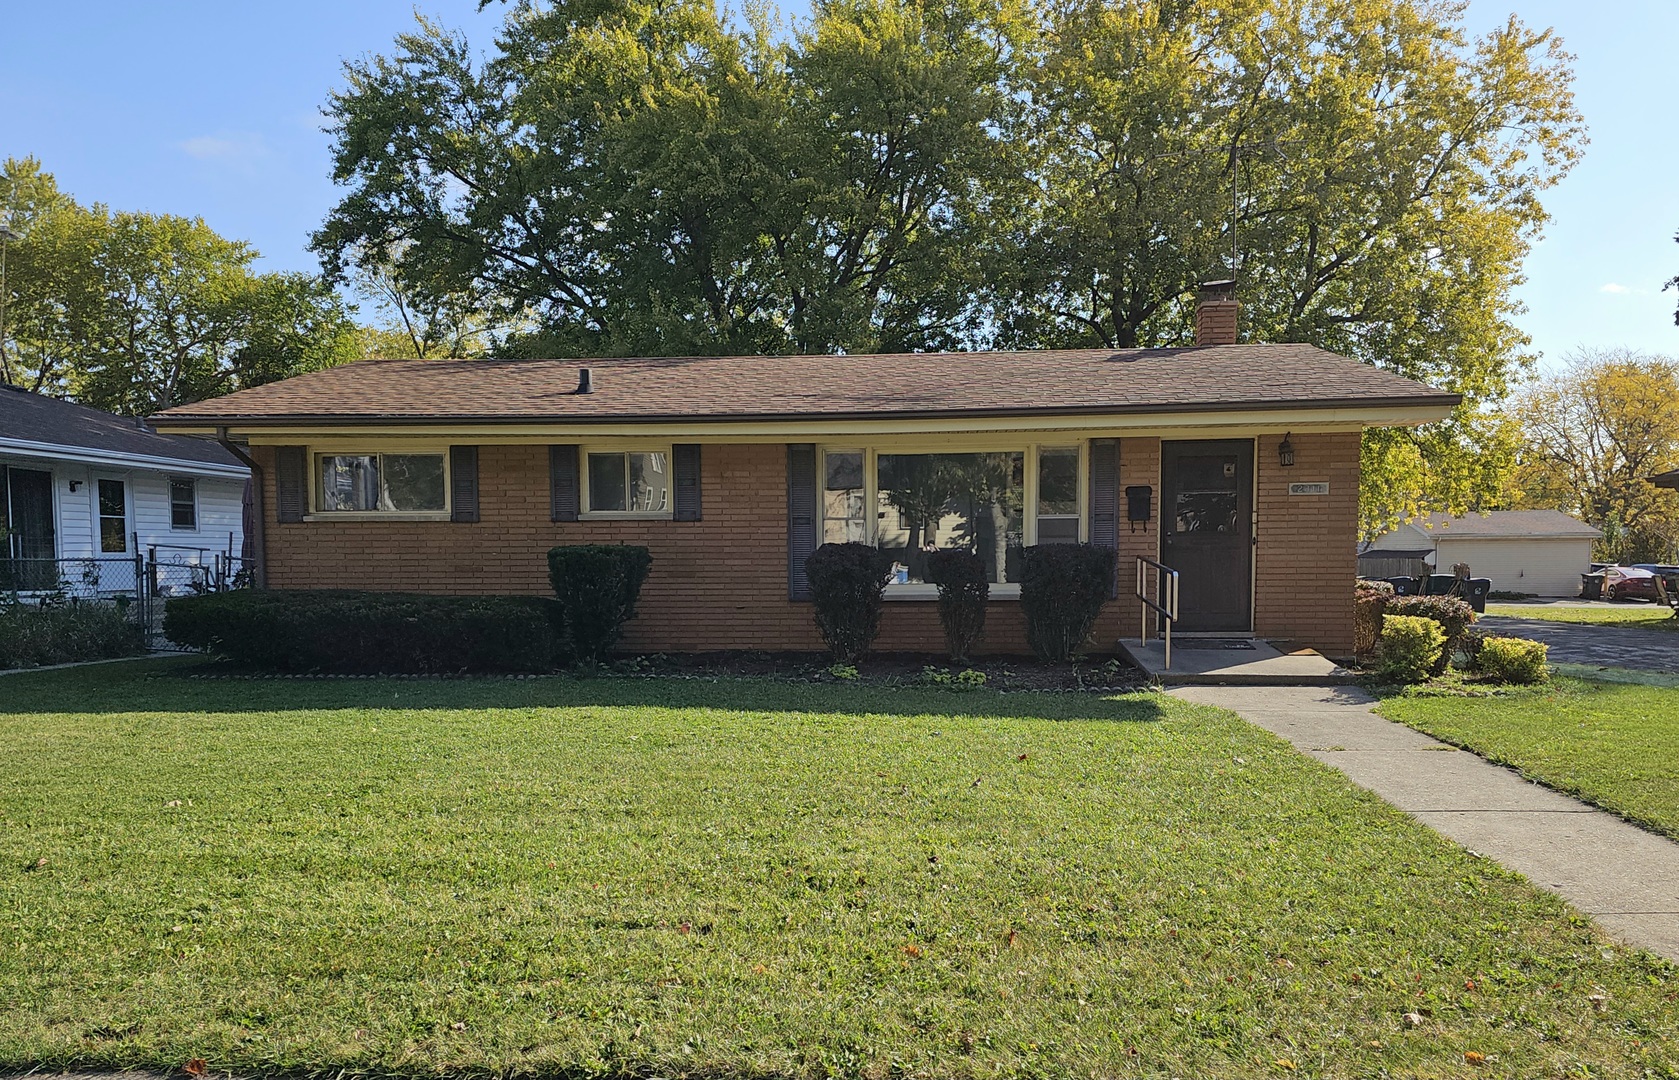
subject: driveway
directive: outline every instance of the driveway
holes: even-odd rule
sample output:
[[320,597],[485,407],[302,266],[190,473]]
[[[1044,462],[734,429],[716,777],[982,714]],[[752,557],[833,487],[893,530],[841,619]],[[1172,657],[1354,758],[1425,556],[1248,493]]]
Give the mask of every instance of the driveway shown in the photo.
[[1603,667],[1620,667],[1671,673],[1679,671],[1679,633],[1641,628],[1609,625],[1583,625],[1488,614],[1477,621],[1475,626],[1488,634],[1523,637],[1545,642],[1550,647],[1549,658],[1552,663],[1576,664]]

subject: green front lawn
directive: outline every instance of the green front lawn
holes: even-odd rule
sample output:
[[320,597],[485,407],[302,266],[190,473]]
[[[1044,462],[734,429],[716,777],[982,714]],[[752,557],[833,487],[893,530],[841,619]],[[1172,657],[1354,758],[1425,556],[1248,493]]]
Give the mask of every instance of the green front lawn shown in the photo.
[[161,664],[135,664],[0,679],[0,1067],[176,1067],[194,1056],[235,1072],[735,1076],[1679,1076],[1679,970],[1607,940],[1559,901],[1448,842],[1235,716],[1152,694],[1107,697],[700,680],[189,681]]
[[1403,695],[1383,701],[1382,714],[1522,772],[1525,776],[1613,811],[1657,831],[1679,839],[1679,690],[1662,686],[1606,683],[1562,678],[1542,687],[1509,690],[1494,697]]
[[1670,609],[1652,604],[1633,603],[1620,607],[1602,607],[1563,605],[1488,604],[1486,614],[1585,625],[1630,626],[1679,632],[1679,618],[1674,618]]

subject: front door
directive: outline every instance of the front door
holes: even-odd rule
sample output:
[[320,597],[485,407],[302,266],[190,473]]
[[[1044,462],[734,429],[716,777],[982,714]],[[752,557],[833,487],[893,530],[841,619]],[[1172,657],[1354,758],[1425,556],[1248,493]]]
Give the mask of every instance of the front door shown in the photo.
[[0,569],[0,590],[34,591],[52,589],[58,582],[53,504],[52,473],[45,471],[0,466],[0,524],[5,528],[4,567]]
[[1252,628],[1252,523],[1254,444],[1251,440],[1166,442],[1162,442],[1162,562],[1179,573],[1180,605],[1177,629],[1186,632],[1248,632]]

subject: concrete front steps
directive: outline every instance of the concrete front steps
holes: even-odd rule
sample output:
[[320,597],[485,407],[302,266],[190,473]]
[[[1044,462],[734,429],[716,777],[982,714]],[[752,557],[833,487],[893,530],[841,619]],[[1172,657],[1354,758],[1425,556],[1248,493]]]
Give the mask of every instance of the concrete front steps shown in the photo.
[[1248,686],[1332,686],[1353,683],[1357,676],[1312,649],[1282,651],[1266,640],[1240,635],[1173,635],[1170,668],[1166,665],[1164,643],[1157,637],[1142,645],[1135,638],[1118,641],[1119,655],[1146,672],[1151,680],[1167,686],[1201,685]]

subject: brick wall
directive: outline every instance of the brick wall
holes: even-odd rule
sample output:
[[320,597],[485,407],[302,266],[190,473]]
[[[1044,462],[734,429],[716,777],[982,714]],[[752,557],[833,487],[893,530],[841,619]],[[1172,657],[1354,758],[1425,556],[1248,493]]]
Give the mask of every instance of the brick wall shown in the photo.
[[[269,586],[276,588],[347,588],[427,592],[549,594],[545,553],[554,544],[627,542],[648,545],[655,560],[624,647],[639,651],[820,650],[809,606],[786,599],[786,453],[780,445],[706,445],[702,457],[703,521],[550,521],[546,445],[485,445],[480,448],[480,523],[343,520],[280,525],[274,521],[273,450],[259,446],[253,455],[264,470]],[[1259,441],[1259,535],[1255,630],[1335,653],[1351,649],[1358,435],[1295,436],[1297,467],[1279,470],[1274,436]],[[1156,555],[1161,512],[1159,439],[1135,438],[1120,441],[1119,599],[1105,608],[1096,636],[1103,643],[1140,633],[1140,610],[1133,598],[1136,554]],[[943,639],[934,601],[890,601],[886,607],[877,651],[941,652]],[[1025,655],[1024,628],[1017,601],[992,602],[982,653]],[[1153,521],[1134,532],[1125,518],[1123,487],[1140,484],[1153,488]],[[1287,482],[1326,479],[1333,485],[1329,497],[1287,497]],[[1347,588],[1323,589],[1322,581],[1344,579]]]
[[[787,600],[786,507],[786,454],[780,445],[706,445],[702,455],[703,520],[695,523],[653,520],[550,522],[547,446],[481,446],[480,451],[480,523],[350,520],[275,524],[272,448],[257,448],[253,455],[264,468],[268,530],[269,585],[274,588],[346,588],[447,593],[549,593],[545,552],[562,543],[638,543],[650,548],[654,561],[634,619],[627,627],[625,648],[638,651],[817,650],[822,647],[809,604]],[[892,601],[886,605],[877,651],[943,652],[943,636],[934,601]],[[1009,655],[1027,654],[1018,602],[999,600],[992,603],[982,652]],[[1111,641],[1116,631],[1118,604],[1106,610],[1098,640]]]
[[[1288,640],[1335,657],[1352,654],[1360,449],[1358,433],[1294,434],[1295,466],[1283,469],[1277,457],[1282,436],[1261,436],[1257,441],[1257,516],[1255,632],[1263,637]],[[1289,496],[1289,483],[1329,482],[1330,494],[1321,496]]]

